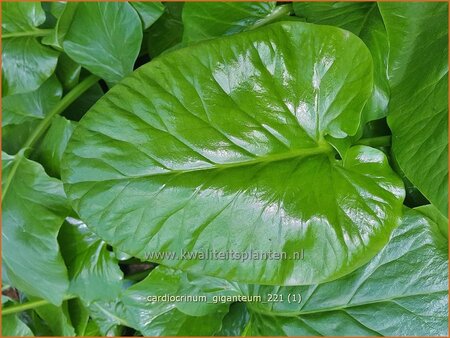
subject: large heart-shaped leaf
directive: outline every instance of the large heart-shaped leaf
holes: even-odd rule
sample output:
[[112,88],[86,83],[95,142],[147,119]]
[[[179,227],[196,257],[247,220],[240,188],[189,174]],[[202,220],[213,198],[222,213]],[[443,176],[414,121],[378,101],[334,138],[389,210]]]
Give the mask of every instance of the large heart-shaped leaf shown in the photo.
[[[388,245],[368,264],[351,274],[333,282],[313,286],[280,288],[251,286],[243,293],[249,295],[259,295],[266,298],[268,294],[283,295],[283,302],[255,303],[249,304],[249,310],[253,315],[249,335],[312,335],[319,336],[340,335],[359,336],[363,335],[378,336],[448,336],[448,238],[440,232],[440,228],[448,226],[448,221],[441,225],[413,209],[406,213],[402,223],[394,232]],[[301,301],[297,303],[287,301],[290,295],[301,295]]]
[[[353,270],[373,257],[387,241],[400,216],[403,193],[402,183],[390,168],[383,152],[360,146],[351,148],[342,161],[336,159],[332,148],[323,136],[344,137],[357,131],[363,107],[371,92],[372,84],[371,56],[362,42],[355,36],[337,28],[292,22],[274,24],[261,29],[201,44],[167,54],[142,67],[106,94],[83,118],[68,145],[62,174],[68,194],[81,218],[108,242],[127,253],[170,266],[241,281],[271,284],[307,284],[336,278]],[[214,252],[246,254],[250,252],[266,253],[266,259],[239,259],[222,260],[180,256],[180,250],[187,250],[194,254]],[[269,251],[286,256],[285,260],[267,259]],[[173,252],[179,256],[158,256]],[[305,258],[298,259],[303,249]]]
[[[242,327],[246,327],[244,335],[298,336],[302,335],[327,336],[337,335],[348,336],[413,336],[420,335],[447,336],[448,320],[448,251],[448,237],[439,230],[449,225],[447,220],[439,219],[437,223],[426,215],[433,213],[433,208],[429,206],[407,211],[400,226],[394,230],[389,243],[367,264],[345,277],[328,283],[305,286],[281,287],[239,284],[212,277],[191,275],[160,266],[151,272],[147,278],[126,291],[122,298],[128,312],[124,316],[130,320],[138,317],[142,326],[155,327],[158,321],[158,315],[164,314],[169,322],[179,320],[180,312],[187,318],[194,316],[221,315],[231,302],[239,300],[246,304],[250,317],[241,309],[242,316],[229,319],[228,327],[235,327],[242,335]],[[183,301],[182,295],[195,296],[203,301]],[[166,300],[152,303],[153,296],[165,296]],[[204,325],[202,334],[209,334],[208,326]],[[167,295],[178,297],[178,301],[168,300]],[[225,318],[232,316],[234,309],[230,306],[230,313]],[[163,309],[171,309],[170,313]]]
[[400,167],[408,178],[443,214],[447,216],[448,204],[448,14],[448,3],[380,3],[379,6],[387,29],[390,46],[389,65],[389,79],[392,94],[389,109],[388,124],[392,131],[392,149]]

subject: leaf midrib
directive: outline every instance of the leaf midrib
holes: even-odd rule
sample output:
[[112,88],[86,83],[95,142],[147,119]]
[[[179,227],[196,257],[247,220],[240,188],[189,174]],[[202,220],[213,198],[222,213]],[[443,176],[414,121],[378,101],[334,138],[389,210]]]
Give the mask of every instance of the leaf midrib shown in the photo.
[[326,142],[318,143],[317,147],[296,149],[292,151],[288,152],[258,157],[252,160],[222,164],[211,162],[212,166],[199,167],[184,169],[171,169],[161,163],[152,157],[150,158],[166,171],[162,172],[158,172],[133,176],[118,172],[124,176],[116,179],[108,179],[102,181],[133,179],[161,176],[176,175],[191,173],[202,171],[223,170],[241,167],[251,166],[266,163],[276,162],[298,158],[307,157],[317,155],[326,155],[328,156],[333,153],[333,147]]
[[444,293],[448,290],[438,290],[429,292],[426,293],[408,294],[382,299],[377,300],[358,303],[350,304],[346,304],[339,306],[307,311],[289,312],[275,312],[267,311],[253,307],[247,303],[247,306],[250,311],[260,314],[275,317],[296,317],[313,314],[331,312],[340,311],[344,311],[355,307],[371,305],[376,304],[389,302],[393,302],[399,299],[411,297],[426,296],[431,294]]

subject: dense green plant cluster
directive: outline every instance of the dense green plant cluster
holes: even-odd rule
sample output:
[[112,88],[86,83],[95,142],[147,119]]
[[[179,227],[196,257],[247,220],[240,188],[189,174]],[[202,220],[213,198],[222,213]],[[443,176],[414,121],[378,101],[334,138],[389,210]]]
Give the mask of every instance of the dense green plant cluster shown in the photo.
[[2,335],[7,336],[94,336],[257,335],[448,336],[448,3],[302,2],[289,3],[263,2],[170,3],[148,2],[2,2]]

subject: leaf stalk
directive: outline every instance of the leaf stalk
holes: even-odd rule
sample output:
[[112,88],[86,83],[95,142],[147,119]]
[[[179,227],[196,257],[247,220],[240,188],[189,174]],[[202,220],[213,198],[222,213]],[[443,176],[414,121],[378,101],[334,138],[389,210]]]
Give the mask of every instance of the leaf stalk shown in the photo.
[[[46,117],[42,120],[34,131],[27,140],[23,148],[25,149],[32,148],[36,142],[43,135],[50,125],[52,121],[53,117],[60,114],[81,95],[89,88],[101,79],[95,75],[91,75],[87,77],[76,86],[65,96],[59,102]],[[22,158],[26,156],[23,153],[14,163],[9,174],[6,178],[5,184],[2,190],[2,201],[3,201],[20,163]]]
[[[2,309],[2,315],[8,315],[17,313],[43,306],[52,304],[45,300],[35,300],[37,301],[32,301],[16,305]],[[64,301],[69,300],[75,298],[75,296],[71,295],[63,298]]]
[[365,145],[373,147],[386,147],[391,146],[391,138],[393,138],[389,135],[390,136],[382,136],[370,138],[365,138],[357,141],[356,144],[359,145]]
[[275,7],[274,11],[271,14],[264,18],[258,21],[253,25],[252,25],[250,29],[254,29],[276,21],[286,16],[288,16],[293,13],[293,5],[291,4],[286,4],[279,6]]
[[14,38],[21,37],[39,37],[48,35],[54,30],[50,29],[36,29],[36,30],[20,32],[6,33],[2,35],[2,39]]

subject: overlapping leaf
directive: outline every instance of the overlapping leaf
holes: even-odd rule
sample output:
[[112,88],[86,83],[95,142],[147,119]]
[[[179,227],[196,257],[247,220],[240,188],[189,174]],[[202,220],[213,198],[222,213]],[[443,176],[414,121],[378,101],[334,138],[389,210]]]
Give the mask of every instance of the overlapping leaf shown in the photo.
[[193,2],[189,2],[184,5],[182,19],[184,27],[183,34],[183,42],[187,44],[198,41],[226,35],[230,35],[259,27],[266,24],[287,18],[291,11],[291,7],[287,5],[283,6],[276,6],[276,2],[211,2],[207,3]]
[[56,237],[64,219],[69,212],[61,182],[47,176],[42,166],[25,158],[22,151],[14,157],[2,152],[2,249],[3,267],[11,284],[27,294],[43,298],[54,304],[59,305],[65,295],[68,288],[68,280],[66,267],[60,253]]
[[161,2],[130,2],[130,3],[138,13],[142,21],[144,30],[148,28],[162,15],[164,11],[164,7]]
[[140,49],[142,38],[142,28],[139,16],[130,4],[123,2],[95,2],[89,3],[83,2],[78,5],[68,32],[63,43],[64,51],[73,59],[91,72],[112,83],[116,83],[131,72]]
[[[400,181],[390,168],[382,152],[366,147],[352,147],[343,161],[335,160],[332,148],[324,139],[325,134],[338,138],[357,133],[362,109],[372,89],[370,53],[358,38],[340,29],[300,23],[282,23],[173,52],[142,67],[105,95],[81,121],[69,143],[63,171],[67,191],[78,214],[104,239],[121,250],[141,258],[192,271],[241,281],[274,284],[308,284],[336,278],[367,262],[387,241],[400,216],[404,191]],[[180,249],[195,252],[245,252],[251,250],[261,252],[284,252],[291,258],[304,248],[304,260],[226,260],[182,259]],[[177,258],[151,256],[159,251],[176,252]]]
[[[178,290],[182,284],[181,279],[182,274],[176,271],[172,271],[165,269],[156,269],[143,281],[129,288],[124,294],[122,298],[124,315],[130,326],[138,330],[145,336],[175,336],[180,335],[184,336],[211,335],[218,331],[221,326],[222,319],[227,312],[226,308],[216,308],[216,311],[197,316],[189,316],[179,310],[176,305],[177,302],[163,301],[149,301],[149,297],[153,296],[176,295]],[[187,293],[186,295],[196,295]]]
[[387,76],[387,66],[389,49],[386,30],[380,12],[376,3],[365,2],[296,2],[293,5],[296,14],[302,17],[305,17],[308,22],[319,24],[336,26],[350,31],[359,36],[368,47],[372,55],[374,66],[374,82],[373,93],[365,108],[361,127],[364,127],[364,123],[370,121],[386,117],[390,91]]
[[123,274],[118,265],[113,253],[107,250],[106,243],[99,238],[88,229],[87,226],[80,221],[68,218],[61,229],[59,236],[59,241],[61,245],[61,250],[68,269],[70,284],[69,292],[80,297],[84,301],[88,303],[95,300],[113,300],[117,298],[121,291]]
[[35,155],[34,155],[43,165],[51,176],[56,177],[60,177],[60,168],[62,155],[72,134],[75,127],[75,122],[71,121],[59,116],[54,118],[49,129],[43,138]]
[[[69,2],[65,3],[59,3],[58,6],[61,6],[56,10],[58,11],[57,15],[58,17],[55,26],[49,35],[45,36],[42,40],[43,43],[52,46],[57,49],[63,50],[63,43],[66,36],[68,32],[77,9],[78,3],[74,2]],[[52,5],[53,9],[55,7],[53,3]]]
[[164,2],[165,10],[161,17],[149,28],[147,42],[149,55],[153,58],[159,55],[163,52],[181,43],[183,34],[182,11],[184,3],[180,2]]
[[[161,267],[153,271],[148,278],[129,289],[124,296],[125,303],[132,299],[131,306],[148,309],[134,314],[133,318],[140,318],[151,327],[158,316],[149,314],[164,313],[174,320],[177,316],[160,308],[170,308],[179,310],[187,317],[199,315],[198,310],[202,308],[202,316],[220,314],[228,304],[225,297],[222,304],[220,299],[213,296],[246,296],[250,319],[245,320],[245,313],[227,324],[241,332],[246,327],[244,334],[254,336],[260,335],[289,336],[307,335],[322,336],[341,335],[345,336],[380,335],[413,336],[417,335],[446,336],[448,325],[448,293],[447,252],[448,238],[439,231],[449,223],[438,224],[420,212],[411,210],[406,213],[401,224],[393,233],[389,243],[369,263],[343,278],[327,283],[308,286],[279,287],[237,284],[211,277],[191,275]],[[162,301],[151,304],[147,297],[155,294],[176,296],[191,295],[206,297],[203,302]],[[429,206],[422,209],[432,213]],[[205,330],[202,334],[210,332]]]
[[400,167],[408,178],[443,214],[447,216],[448,204],[448,27],[447,21],[448,3],[380,3],[379,5],[387,31],[390,45],[389,66],[389,80],[392,92],[390,101],[388,122],[392,132],[392,149]]
[[[307,287],[274,289],[266,287],[249,288],[249,292],[264,296],[270,293],[284,294],[286,300],[289,294],[301,294],[303,298],[300,304],[278,303],[266,304],[256,303],[251,306],[256,312],[252,318],[250,335],[266,334],[277,335],[289,334],[302,335],[402,335],[411,336],[416,335],[447,336],[448,322],[448,274],[447,270],[448,258],[448,239],[438,229],[449,224],[440,225],[416,211],[408,211],[400,227],[395,230],[389,243],[370,263],[344,278],[329,283]],[[267,320],[267,315],[273,316],[280,315],[276,321]]]
[[24,145],[27,138],[40,122],[60,100],[62,95],[62,89],[60,84],[55,76],[51,76],[41,87],[34,91],[23,94],[10,95],[2,99],[2,149],[7,152],[13,154],[17,153]]
[[37,90],[54,72],[58,58],[58,52],[40,44],[36,37],[42,34],[38,27],[45,22],[45,14],[39,2],[20,2],[16,3],[6,2],[2,6],[2,86],[3,96],[29,92]]

